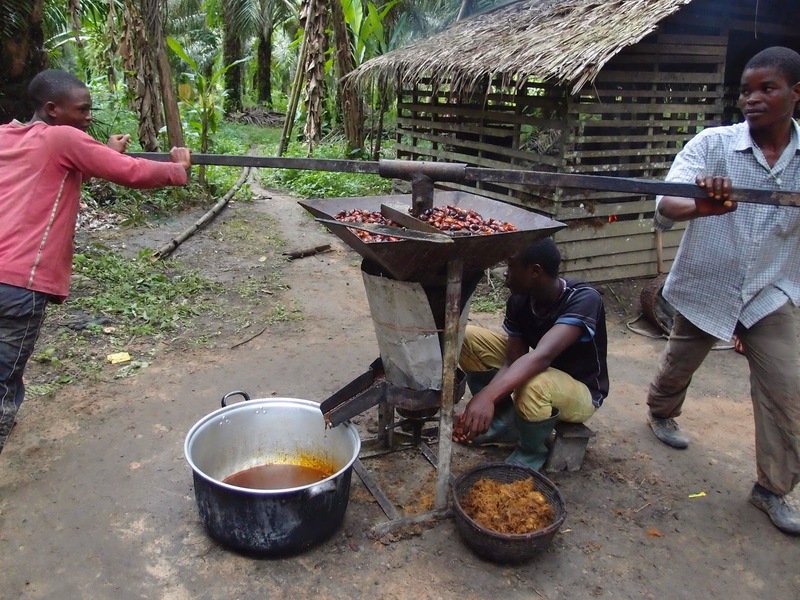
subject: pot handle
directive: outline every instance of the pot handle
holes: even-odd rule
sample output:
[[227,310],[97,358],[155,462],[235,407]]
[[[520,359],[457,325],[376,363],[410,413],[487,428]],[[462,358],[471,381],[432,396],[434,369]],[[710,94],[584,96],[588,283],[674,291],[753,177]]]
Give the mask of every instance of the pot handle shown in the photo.
[[335,491],[337,487],[337,482],[336,484],[335,478],[332,478],[320,483],[305,490],[305,496],[309,499],[322,494]]
[[237,395],[241,395],[244,399],[244,401],[249,401],[250,399],[249,395],[245,391],[233,391],[225,394],[221,400],[221,406],[226,408],[228,398]]

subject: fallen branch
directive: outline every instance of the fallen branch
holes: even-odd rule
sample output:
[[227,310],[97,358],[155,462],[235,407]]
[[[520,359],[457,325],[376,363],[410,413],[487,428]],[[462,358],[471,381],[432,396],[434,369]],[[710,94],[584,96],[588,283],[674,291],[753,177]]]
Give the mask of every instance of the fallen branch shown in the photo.
[[282,254],[290,259],[296,259],[315,255],[319,253],[325,252],[331,249],[331,245],[329,244],[322,245],[304,249],[284,252]]
[[251,169],[250,167],[243,169],[242,174],[232,188],[206,213],[195,223],[184,231],[178,236],[155,251],[153,255],[153,260],[163,258],[169,255],[182,243],[213,220],[225,207],[233,196],[242,186],[250,175]]
[[262,330],[248,338],[231,346],[231,350],[243,345],[251,341],[262,334],[267,330],[268,326],[265,326]]

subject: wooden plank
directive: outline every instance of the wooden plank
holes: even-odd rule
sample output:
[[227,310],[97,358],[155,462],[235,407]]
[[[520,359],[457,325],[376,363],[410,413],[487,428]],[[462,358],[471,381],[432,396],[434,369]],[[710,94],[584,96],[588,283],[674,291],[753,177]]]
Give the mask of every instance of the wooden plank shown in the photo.
[[466,185],[453,183],[449,183],[445,188],[455,190],[464,191],[511,204],[517,205],[551,217],[554,214],[550,211],[554,206],[552,201],[545,198],[541,202],[537,202],[533,199],[536,195],[530,194],[531,200],[524,202],[517,198],[512,198],[508,193],[504,193],[489,189],[478,188]]
[[[620,252],[634,252],[655,249],[655,233],[644,233],[632,236],[592,238],[570,242],[569,259],[574,260],[609,255]],[[677,248],[682,238],[683,229],[664,232],[663,243],[663,248]]]
[[[650,197],[646,199],[627,202],[613,202],[605,203],[586,199],[582,199],[575,205],[564,206],[565,199],[561,198],[556,212],[559,220],[583,219],[589,217],[603,217],[647,213],[652,213],[655,208],[654,198]],[[619,193],[612,193],[617,198]],[[569,201],[576,202],[574,199]]]
[[[572,253],[572,247],[564,248],[563,259],[569,270],[578,271],[627,267],[632,265],[651,264],[654,270],[657,270],[657,253],[655,247],[644,250],[611,254],[606,253],[582,258],[573,258]],[[663,260],[673,261],[677,253],[677,247],[663,247]],[[600,250],[598,244],[595,249]]]
[[724,35],[688,35],[676,33],[658,33],[657,38],[658,42],[668,44],[694,45],[727,46],[728,38]]
[[644,98],[648,99],[655,98],[659,99],[664,98],[672,98],[677,100],[698,98],[713,101],[725,99],[725,93],[721,85],[715,86],[713,90],[637,90],[619,89],[619,85],[606,87],[593,86],[588,92],[592,94],[591,96],[580,95],[580,101],[584,101],[583,98],[597,98],[599,102],[608,102],[617,101],[608,98],[621,98],[625,99],[634,98]]
[[[627,265],[623,267],[601,267],[589,269],[578,269],[574,270],[570,269],[569,264],[565,262],[564,274],[572,278],[589,283],[599,283],[627,279],[649,277],[654,277],[657,273],[657,266],[655,261],[631,265]],[[668,272],[672,263],[671,259],[668,261],[664,260],[664,272]]]
[[557,157],[552,157],[531,152],[522,151],[494,144],[478,142],[445,136],[441,136],[414,131],[406,131],[407,136],[442,144],[446,144],[455,148],[467,148],[476,150],[523,160],[527,162],[539,165],[559,166],[561,160]]
[[647,54],[664,57],[672,55],[681,55],[690,54],[696,56],[706,56],[725,59],[727,51],[727,42],[718,37],[715,37],[716,43],[695,44],[687,43],[671,43],[667,40],[659,39],[657,43],[647,43],[643,41],[635,45],[628,48],[626,55],[637,54]]
[[[565,153],[565,158],[570,159],[604,158],[625,157],[640,157],[663,156],[674,157],[677,152],[676,148],[662,147],[652,147],[650,148],[640,148],[636,149],[624,148],[605,150],[584,150],[580,149],[571,151]],[[624,144],[625,138],[621,137],[619,141],[620,145]]]
[[595,83],[605,83],[607,84],[616,82],[623,83],[651,83],[662,84],[669,83],[688,84],[686,83],[715,85],[723,83],[718,73],[684,73],[680,75],[680,79],[676,81],[676,73],[668,72],[645,72],[616,70],[610,62],[598,75]]
[[[795,38],[797,35],[797,24],[790,19],[782,24],[758,21],[757,29],[759,34],[770,34]],[[743,20],[735,19],[729,20],[729,26],[731,30],[738,30],[750,33],[754,32],[754,21],[752,18]]]
[[[633,115],[644,114],[655,114],[659,115],[672,114],[695,114],[722,113],[722,100],[715,100],[707,104],[666,104],[636,103],[632,102],[624,103],[578,102],[570,103],[568,110],[569,115],[580,114],[600,114],[604,115],[617,114]],[[619,121],[624,123],[628,121]]]
[[617,54],[609,63],[616,65],[638,65],[638,64],[650,66],[656,64],[660,65],[669,64],[694,64],[692,65],[705,64],[712,65],[725,62],[719,57],[696,54],[666,55],[655,53]]
[[[467,117],[472,117],[478,119],[484,119],[486,124],[497,123],[509,123],[530,124],[532,120],[531,116],[502,112],[494,112],[488,113],[481,109],[466,108],[453,105],[444,105],[418,104],[404,104],[398,106],[398,110],[408,110],[420,113],[426,113],[438,115],[449,115]],[[541,127],[550,128],[562,128],[564,124],[562,120],[554,119],[535,119],[536,124]]]
[[465,123],[462,121],[451,122],[439,121],[428,121],[419,119],[397,116],[397,124],[404,129],[411,128],[418,128],[450,132],[480,134],[496,136],[508,135],[511,131],[509,128],[493,127],[486,127],[471,123]]
[[586,135],[581,135],[575,136],[570,140],[576,143],[587,144],[599,144],[608,143],[621,144],[625,142],[635,142],[652,141],[656,140],[660,142],[675,142],[686,141],[696,135],[695,133],[675,134],[650,133],[631,135],[622,133],[615,135],[600,135],[596,136]]
[[620,221],[613,223],[598,223],[598,227],[592,227],[588,225],[580,227],[572,227],[561,231],[558,234],[564,242],[569,242],[597,238],[602,238],[604,239],[617,236],[631,236],[643,233],[651,233],[654,231],[652,219],[645,220],[625,221]]
[[[719,119],[697,119],[677,118],[672,120],[630,120],[608,119],[599,119],[583,120],[578,123],[585,133],[585,130],[599,127],[610,128],[619,128],[623,127],[630,128],[662,128],[666,129],[679,127],[692,126],[708,126],[719,125]],[[586,135],[584,132],[580,135]]]
[[[671,167],[672,161],[665,162],[639,163],[611,164],[599,164],[595,165],[585,164],[572,165],[564,168],[564,173],[577,173],[582,174],[605,173],[613,173],[630,171],[633,172],[667,170]],[[631,175],[638,177],[640,175]]]
[[[401,150],[414,153],[421,156],[427,156],[442,159],[453,162],[461,162],[477,166],[486,167],[507,169],[511,165],[506,161],[495,160],[469,154],[441,150],[432,148],[416,147],[402,143],[396,145],[397,150]],[[511,184],[501,184],[505,186]],[[519,186],[521,190],[524,186]]]

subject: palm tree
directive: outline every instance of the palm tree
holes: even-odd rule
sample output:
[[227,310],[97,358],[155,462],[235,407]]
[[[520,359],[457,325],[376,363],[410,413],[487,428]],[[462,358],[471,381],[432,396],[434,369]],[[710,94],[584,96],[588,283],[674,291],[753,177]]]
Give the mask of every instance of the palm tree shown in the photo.
[[3,0],[0,4],[0,122],[4,123],[14,119],[26,119],[31,116],[33,108],[27,98],[27,87],[33,77],[46,66],[47,57],[44,50],[43,13],[44,0]]
[[258,103],[271,105],[272,99],[272,82],[271,71],[273,40],[273,34],[279,25],[293,24],[297,26],[299,8],[297,0],[233,0],[232,20],[230,25],[234,31],[239,31],[242,35],[255,37],[257,46],[256,54],[257,60],[254,86]]

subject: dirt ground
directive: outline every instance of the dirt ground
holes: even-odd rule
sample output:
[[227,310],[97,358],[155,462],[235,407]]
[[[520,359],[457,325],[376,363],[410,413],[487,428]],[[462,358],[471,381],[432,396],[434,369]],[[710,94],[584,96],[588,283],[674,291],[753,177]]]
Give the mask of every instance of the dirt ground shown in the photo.
[[[266,311],[253,310],[251,329],[223,328],[211,346],[177,345],[149,359],[149,366],[131,378],[115,379],[111,365],[97,381],[75,382],[48,396],[28,398],[0,460],[0,597],[34,599],[402,598],[610,598],[735,599],[800,597],[800,541],[780,533],[746,499],[755,474],[753,428],[745,359],[731,351],[714,352],[693,382],[682,425],[693,440],[688,451],[675,451],[660,444],[646,427],[644,397],[663,341],[632,334],[624,324],[637,314],[636,284],[604,286],[608,312],[611,395],[590,424],[595,433],[581,471],[551,475],[566,499],[568,518],[548,551],[521,567],[498,565],[480,560],[463,543],[452,520],[378,540],[367,534],[386,517],[355,475],[344,525],[330,540],[301,555],[279,559],[256,559],[231,552],[210,539],[201,526],[182,444],[193,423],[218,407],[222,394],[242,388],[255,397],[283,396],[321,400],[362,372],[378,353],[355,254],[310,220],[292,199],[264,192],[253,204],[236,203],[218,221],[179,248],[177,257],[223,279],[258,270],[260,256],[233,239],[221,239],[214,231],[228,219],[243,219],[257,230],[265,219],[276,219],[290,249],[331,242],[334,251],[285,263],[281,299],[302,312],[303,320],[278,323],[239,347],[266,323]],[[396,504],[410,513],[423,512],[433,496],[434,469],[417,453],[409,450],[364,461]],[[191,215],[157,228],[124,232],[126,247],[158,246],[198,215]],[[503,459],[508,450],[456,448],[453,463],[454,475],[482,461]],[[375,432],[373,412],[356,418],[363,439]],[[472,322],[497,327],[499,315],[473,314]]]

